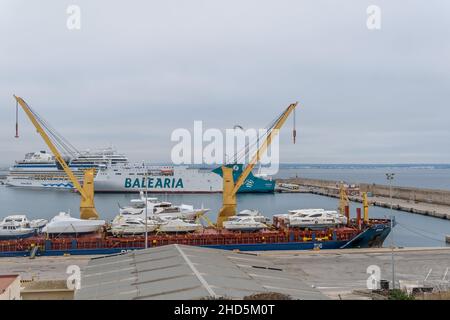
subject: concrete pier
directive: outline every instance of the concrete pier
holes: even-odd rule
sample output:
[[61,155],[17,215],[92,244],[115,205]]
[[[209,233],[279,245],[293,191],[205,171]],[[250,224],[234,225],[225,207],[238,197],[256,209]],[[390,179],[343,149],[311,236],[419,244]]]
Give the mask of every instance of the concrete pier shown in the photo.
[[[396,187],[392,186],[392,209],[445,219],[450,219],[450,191],[444,190],[423,189],[417,188]],[[389,195],[389,186],[372,184],[357,184],[349,186],[349,200],[362,203],[361,192],[367,192],[369,197],[369,204],[381,207],[391,208],[391,201]],[[286,183],[299,185],[303,190],[307,189],[309,193],[339,198],[339,187],[341,182],[337,181],[299,178],[292,179],[283,179],[277,180],[277,183]]]

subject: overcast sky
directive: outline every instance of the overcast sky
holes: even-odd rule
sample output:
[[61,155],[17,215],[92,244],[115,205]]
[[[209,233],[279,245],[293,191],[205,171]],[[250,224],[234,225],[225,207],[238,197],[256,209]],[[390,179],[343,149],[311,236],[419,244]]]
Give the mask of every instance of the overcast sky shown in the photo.
[[[300,106],[296,113],[298,142],[293,146],[291,137],[292,119],[286,123],[281,136],[281,162],[305,163],[448,163],[450,158],[450,1],[317,0],[313,1],[212,0],[116,1],[37,1],[1,0],[0,8],[0,164],[9,164],[31,151],[46,148],[22,112],[20,123],[20,139],[14,139],[15,105],[12,94],[21,96],[69,140],[80,149],[113,145],[132,159],[159,162],[170,161],[170,133],[177,128],[193,129],[193,120],[203,120],[205,127],[224,129],[238,124],[246,128],[264,126],[291,102],[299,100]],[[67,6],[77,4],[81,10],[81,30],[69,30],[66,26]],[[371,3],[381,7],[381,30],[368,30],[366,9]]]

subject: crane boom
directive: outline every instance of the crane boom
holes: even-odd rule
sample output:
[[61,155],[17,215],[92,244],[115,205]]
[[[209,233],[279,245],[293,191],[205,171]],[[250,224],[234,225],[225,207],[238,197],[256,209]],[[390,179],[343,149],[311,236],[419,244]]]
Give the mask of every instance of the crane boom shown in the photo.
[[261,158],[261,156],[268,148],[272,142],[273,138],[279,133],[279,131],[291,113],[298,106],[298,101],[289,105],[277,120],[272,129],[268,134],[261,146],[258,149],[256,153],[252,158],[250,162],[239,177],[235,184],[233,174],[233,169],[226,166],[222,166],[223,180],[223,204],[221,209],[219,212],[217,220],[217,226],[222,227],[223,222],[231,216],[235,215],[236,211],[236,195],[240,187],[241,187],[256,164]]
[[239,177],[233,189],[233,193],[236,194],[245,181],[245,180],[253,169],[257,162],[261,159],[261,155],[266,151],[272,142],[273,137],[277,135],[292,111],[295,109],[299,102],[297,102],[288,106],[288,107],[283,113],[278,120],[275,125],[266,138],[263,143],[257,151],[248,165]]
[[98,218],[98,214],[96,211],[94,204],[94,188],[93,186],[94,172],[93,168],[85,170],[84,173],[83,187],[80,183],[56,147],[52,142],[50,138],[35,116],[26,102],[20,97],[14,96],[17,102],[22,108],[53,154],[56,160],[61,166],[78,192],[81,194],[80,213],[80,217],[83,219],[87,219]]

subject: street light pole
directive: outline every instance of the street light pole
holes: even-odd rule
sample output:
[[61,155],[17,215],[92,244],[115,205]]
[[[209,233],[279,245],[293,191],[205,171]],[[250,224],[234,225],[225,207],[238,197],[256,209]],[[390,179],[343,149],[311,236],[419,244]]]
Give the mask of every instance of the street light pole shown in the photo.
[[392,288],[395,289],[395,268],[394,249],[394,236],[393,229],[394,225],[393,223],[394,219],[394,215],[392,213],[393,208],[392,197],[392,182],[394,178],[395,174],[396,173],[386,173],[386,177],[389,183],[389,196],[390,200],[391,220],[391,224],[390,222],[391,230],[391,250],[392,248],[391,255],[392,276]]

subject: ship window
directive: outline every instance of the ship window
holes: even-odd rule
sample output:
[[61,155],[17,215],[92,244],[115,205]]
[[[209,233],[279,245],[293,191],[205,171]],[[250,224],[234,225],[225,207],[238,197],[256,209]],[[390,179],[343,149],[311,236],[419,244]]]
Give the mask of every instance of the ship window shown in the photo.
[[323,214],[312,214],[314,215],[310,215],[310,217],[319,217]]
[[121,173],[116,172],[115,175],[121,175]]

